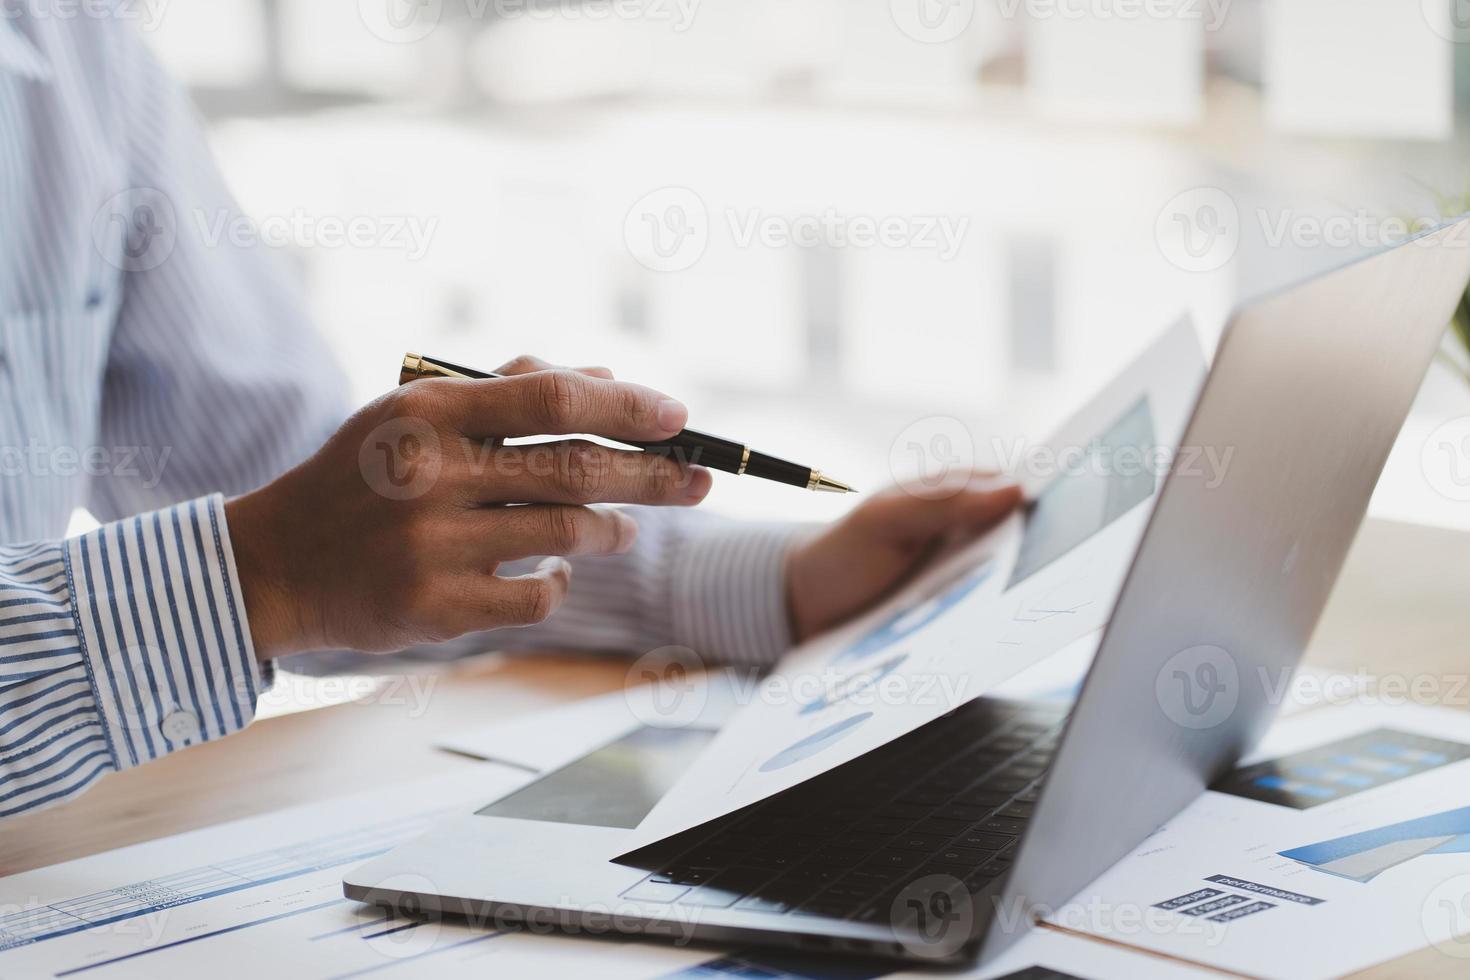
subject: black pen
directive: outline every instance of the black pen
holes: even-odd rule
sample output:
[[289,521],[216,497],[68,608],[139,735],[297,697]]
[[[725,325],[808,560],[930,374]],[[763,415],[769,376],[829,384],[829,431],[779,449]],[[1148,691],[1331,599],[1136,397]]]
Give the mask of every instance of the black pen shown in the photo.
[[[823,475],[820,471],[754,451],[749,446],[689,429],[685,429],[671,439],[654,442],[616,441],[687,464],[695,464],[737,475],[748,475],[818,492],[839,493],[857,492],[846,484]],[[409,352],[404,356],[399,378],[400,385],[422,378],[438,377],[476,379],[500,378],[504,376],[462,366],[440,359]]]

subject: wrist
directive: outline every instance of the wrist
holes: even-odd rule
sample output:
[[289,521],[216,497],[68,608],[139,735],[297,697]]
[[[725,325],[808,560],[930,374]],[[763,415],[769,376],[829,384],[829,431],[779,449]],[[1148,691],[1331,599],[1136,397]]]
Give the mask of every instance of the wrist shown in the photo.
[[224,508],[242,592],[246,618],[250,628],[257,659],[263,661],[324,645],[313,640],[316,632],[310,628],[303,613],[302,592],[291,583],[289,558],[277,540],[277,523],[271,519],[265,489],[226,501]]
[[[793,643],[798,645],[805,642],[815,631],[813,627],[814,615],[810,609],[808,560],[813,541],[819,536],[814,530],[796,536],[787,551],[782,566],[783,589],[787,621]],[[809,588],[803,589],[802,584],[807,583]]]

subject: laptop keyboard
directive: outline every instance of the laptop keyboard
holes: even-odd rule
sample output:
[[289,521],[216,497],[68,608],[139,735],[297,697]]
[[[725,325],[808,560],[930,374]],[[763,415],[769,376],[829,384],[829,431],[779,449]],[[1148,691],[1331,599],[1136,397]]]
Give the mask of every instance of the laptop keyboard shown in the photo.
[[1056,706],[979,699],[893,742],[755,806],[645,849],[627,859],[636,866],[656,869],[622,895],[629,900],[710,908],[733,908],[775,914],[805,914],[859,921],[887,921],[893,902],[909,884],[931,875],[949,875],[974,893],[1008,872],[1018,839],[1032,813],[1042,778],[1055,750],[1065,712]]

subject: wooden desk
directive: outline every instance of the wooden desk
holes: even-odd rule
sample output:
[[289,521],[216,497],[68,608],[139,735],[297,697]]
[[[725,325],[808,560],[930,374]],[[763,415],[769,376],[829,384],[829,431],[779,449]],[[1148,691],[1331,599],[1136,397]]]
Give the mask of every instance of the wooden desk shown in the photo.
[[[482,764],[431,748],[437,735],[621,688],[628,668],[625,660],[542,656],[512,658],[493,656],[467,661],[438,675],[422,716],[400,703],[347,704],[263,721],[228,739],[199,746],[127,772],[109,775],[84,796],[58,807],[4,821],[0,841],[0,874],[10,874],[228,820],[382,785],[397,776],[405,779]],[[1364,613],[1400,607],[1374,590],[1386,581],[1402,582],[1395,572],[1429,567],[1436,585],[1462,603],[1470,560],[1469,536],[1449,540],[1433,531],[1369,525],[1362,534],[1327,619],[1309,661],[1342,670],[1447,671],[1470,669],[1464,654],[1464,613],[1438,636],[1422,635],[1413,656],[1403,645],[1368,642],[1389,634],[1385,616]],[[1466,964],[1430,948],[1358,975],[1373,980],[1462,977]],[[1424,599],[1424,591],[1412,591],[1404,601]]]

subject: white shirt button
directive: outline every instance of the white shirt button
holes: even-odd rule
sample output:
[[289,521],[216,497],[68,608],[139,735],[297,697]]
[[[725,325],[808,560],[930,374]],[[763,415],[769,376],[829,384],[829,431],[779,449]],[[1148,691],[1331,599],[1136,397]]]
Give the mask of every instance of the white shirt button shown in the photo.
[[162,733],[171,741],[177,742],[195,739],[200,735],[200,723],[194,712],[186,710],[176,710],[167,715],[162,721],[161,726]]

